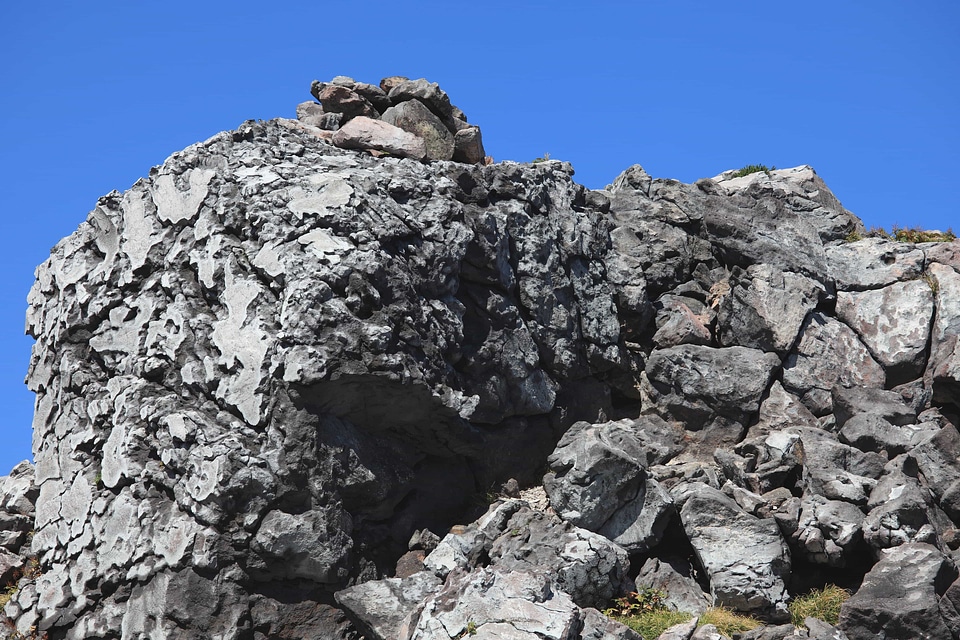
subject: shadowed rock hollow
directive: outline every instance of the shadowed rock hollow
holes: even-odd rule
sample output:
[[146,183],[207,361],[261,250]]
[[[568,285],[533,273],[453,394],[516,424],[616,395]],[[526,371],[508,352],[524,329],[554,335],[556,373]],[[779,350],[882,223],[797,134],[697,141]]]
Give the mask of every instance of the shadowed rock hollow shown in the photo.
[[[18,586],[4,609],[11,635],[44,632],[51,638],[458,638],[633,638],[637,635],[595,611],[638,584],[670,584],[677,602],[726,606],[782,623],[790,598],[812,586],[839,581],[856,592],[839,623],[848,637],[911,637],[919,628],[960,635],[955,560],[960,488],[960,251],[956,242],[911,244],[878,238],[844,242],[863,227],[809,167],[703,179],[692,185],[650,177],[636,165],[602,191],[575,184],[571,165],[556,161],[523,164],[485,160],[479,131],[435,84],[388,77],[378,87],[339,78],[312,86],[319,103],[299,105],[299,120],[253,121],[175,154],[125,193],[109,193],[39,269],[29,300],[27,330],[36,340],[27,384],[37,395],[33,469],[19,466],[0,486],[0,571]],[[920,601],[899,611],[875,572],[895,567],[894,555],[921,568],[899,572]],[[484,504],[505,482],[511,497]],[[31,556],[39,570],[22,571]]]

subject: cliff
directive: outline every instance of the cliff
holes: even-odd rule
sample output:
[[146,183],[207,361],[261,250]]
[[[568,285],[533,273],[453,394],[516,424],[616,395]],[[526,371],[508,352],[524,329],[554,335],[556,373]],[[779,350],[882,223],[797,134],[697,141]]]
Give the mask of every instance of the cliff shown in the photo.
[[19,467],[0,490],[11,567],[34,557],[5,606],[11,637],[88,638],[569,638],[636,638],[596,611],[636,586],[669,584],[675,607],[695,612],[715,603],[782,624],[790,598],[829,581],[855,591],[837,626],[851,638],[960,637],[956,523],[960,522],[960,243],[849,239],[864,230],[810,167],[718,176],[688,185],[629,168],[604,191],[591,191],[573,181],[573,167],[557,160],[526,164],[485,160],[479,131],[436,85],[393,78],[377,88],[341,78],[313,85],[319,104],[300,105],[300,119],[250,122],[175,154],[125,193],[109,193],[38,270],[26,323],[35,343],[27,384],[37,395],[34,472]]

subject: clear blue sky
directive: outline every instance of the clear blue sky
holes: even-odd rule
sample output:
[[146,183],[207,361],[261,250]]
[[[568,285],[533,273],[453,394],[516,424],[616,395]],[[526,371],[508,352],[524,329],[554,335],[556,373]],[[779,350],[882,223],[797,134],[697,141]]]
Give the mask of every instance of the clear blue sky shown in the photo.
[[870,225],[960,229],[955,182],[960,170],[960,2],[875,0],[721,3],[713,1],[553,2],[299,2],[98,0],[84,3],[54,0],[46,2],[7,2],[0,12],[0,55],[4,61],[0,107],[0,206],[6,231],[0,287],[0,395],[5,411],[0,423],[0,475],[29,455],[33,396],[23,386],[32,340],[23,336],[25,301],[36,267],[60,238],[72,232],[103,193],[126,189],[174,151],[251,119],[293,117],[296,103],[309,99],[310,80],[345,75],[373,83],[390,74],[435,80],[482,130],[487,151],[497,159],[528,161],[544,154],[573,162],[580,182],[599,189],[632,163],[642,164],[651,175],[690,181],[755,162],[782,167],[812,164],[844,204]]

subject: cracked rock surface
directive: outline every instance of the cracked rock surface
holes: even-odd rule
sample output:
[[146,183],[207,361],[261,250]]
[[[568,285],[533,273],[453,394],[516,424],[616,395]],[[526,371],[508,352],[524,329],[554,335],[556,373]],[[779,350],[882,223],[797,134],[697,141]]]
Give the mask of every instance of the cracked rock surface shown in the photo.
[[[424,80],[388,77],[378,86],[340,77],[312,86],[317,102],[299,105],[297,120],[252,121],[175,154],[126,191],[107,194],[40,268],[29,298],[27,330],[36,341],[26,382],[36,395],[34,459],[0,480],[0,584],[9,596],[0,621],[0,638],[45,634],[49,639],[286,638],[637,638],[635,633],[597,612],[638,585],[672,585],[671,606],[698,611],[713,602],[759,616],[768,625],[749,637],[778,638],[789,600],[830,579],[854,591],[837,629],[813,622],[807,637],[960,637],[956,572],[960,518],[960,242],[906,244],[882,237],[845,242],[865,230],[810,167],[718,176],[691,184],[651,177],[636,164],[599,192],[578,185],[567,162],[490,163],[476,128],[439,87]],[[683,628],[671,637],[714,637],[715,628]]]

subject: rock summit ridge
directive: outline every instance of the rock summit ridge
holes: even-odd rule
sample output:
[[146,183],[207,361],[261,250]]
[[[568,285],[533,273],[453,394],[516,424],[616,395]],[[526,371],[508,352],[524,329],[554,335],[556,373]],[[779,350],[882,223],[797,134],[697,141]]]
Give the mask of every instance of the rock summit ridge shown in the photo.
[[804,637],[960,638],[958,558],[960,511],[960,242],[906,243],[876,237],[847,242],[864,229],[809,166],[736,176],[732,171],[691,184],[651,177],[637,164],[596,192],[574,182],[567,162],[491,163],[477,128],[436,84],[394,76],[372,85],[340,77],[310,88],[317,101],[298,105],[296,120],[250,121],[175,154],[125,193],[109,193],[39,269],[29,300],[27,331],[36,339],[27,382],[37,395],[33,466],[20,465],[0,481],[0,579],[10,584],[0,637],[444,640],[462,637],[588,639],[640,637],[597,611],[635,587],[667,588],[671,606],[697,614],[713,604],[753,615],[768,624],[762,638],[784,638],[790,599],[816,586],[834,582],[854,592],[835,627],[813,623]]

